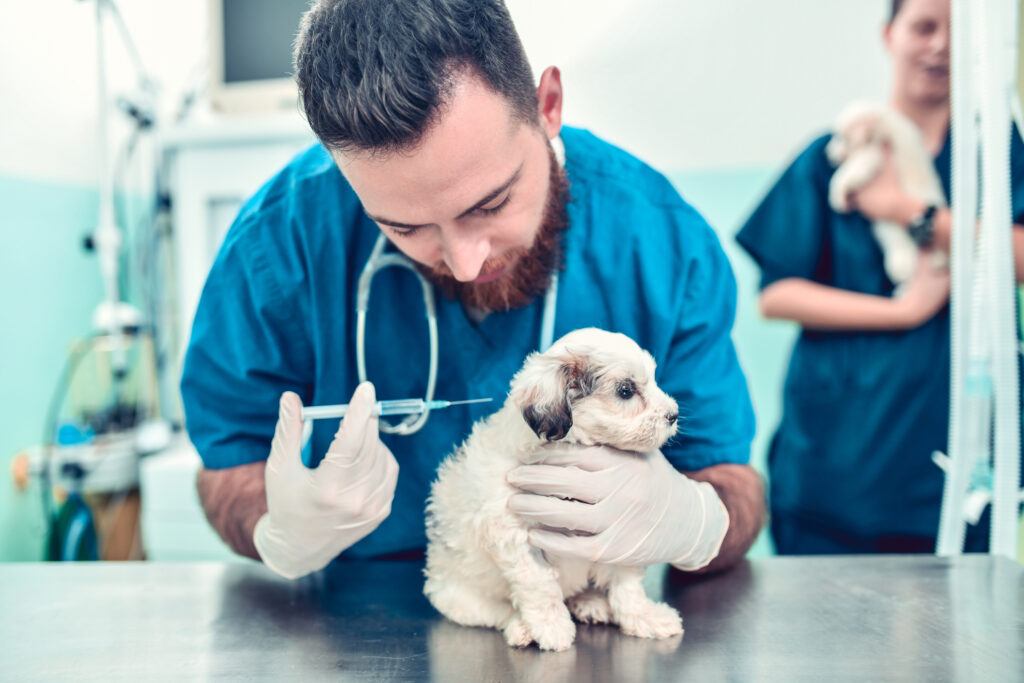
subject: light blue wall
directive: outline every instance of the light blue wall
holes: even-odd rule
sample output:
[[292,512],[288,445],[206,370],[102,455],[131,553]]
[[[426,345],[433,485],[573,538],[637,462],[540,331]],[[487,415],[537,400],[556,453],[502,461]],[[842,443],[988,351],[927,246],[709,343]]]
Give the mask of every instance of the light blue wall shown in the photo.
[[47,406],[71,341],[89,332],[91,312],[103,294],[95,260],[81,250],[81,237],[91,230],[97,213],[97,194],[94,189],[28,181],[0,176],[0,234],[4,240],[0,252],[0,318],[3,322],[0,338],[0,364],[3,392],[0,402],[0,560],[40,560],[44,537],[40,490],[35,484],[25,493],[16,492],[9,474],[11,458],[18,450],[40,443]]
[[774,178],[776,171],[769,169],[736,169],[715,171],[675,173],[668,175],[684,198],[696,207],[715,229],[736,275],[738,290],[737,315],[733,335],[735,345],[748,380],[757,419],[757,433],[752,450],[752,462],[759,470],[764,471],[764,460],[768,442],[780,415],[782,381],[788,361],[788,354],[796,333],[796,326],[789,323],[764,321],[759,314],[757,303],[759,272],[755,264],[735,242],[735,234]]
[[[96,217],[97,197],[95,190],[0,177],[0,225],[8,247],[0,251],[0,275],[3,286],[5,334],[0,338],[4,391],[0,440],[0,561],[39,559],[44,538],[38,486],[23,494],[15,491],[8,475],[11,456],[18,450],[41,442],[45,410],[71,341],[89,331],[91,311],[102,296],[96,260],[80,250],[80,237],[90,230]],[[778,418],[781,379],[793,333],[792,326],[766,323],[758,317],[755,300],[758,276],[753,263],[737,248],[733,237],[742,220],[770,181],[773,172],[767,168],[669,174],[683,195],[702,212],[717,231],[736,272],[739,289],[738,314],[733,336],[748,379],[758,419],[758,430],[752,453],[753,464],[762,471],[767,442]],[[757,555],[768,551],[763,538],[756,548]]]

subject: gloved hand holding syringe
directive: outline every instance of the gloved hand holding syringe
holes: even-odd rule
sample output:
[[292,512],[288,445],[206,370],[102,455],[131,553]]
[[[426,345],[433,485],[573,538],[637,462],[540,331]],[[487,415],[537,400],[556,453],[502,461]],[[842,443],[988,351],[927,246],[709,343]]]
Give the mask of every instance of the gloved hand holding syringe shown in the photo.
[[[452,401],[446,400],[434,400],[426,401],[420,398],[384,400],[375,402],[373,414],[377,416],[388,416],[421,414],[429,410],[437,410],[459,405],[464,405],[490,402],[492,398],[484,398]],[[303,446],[308,440],[312,431],[312,421],[322,419],[343,418],[348,410],[348,404],[303,407],[301,415],[303,422]]]
[[[467,403],[478,403],[491,400],[451,401],[414,399],[377,401],[374,385],[364,381],[355,391],[349,405],[304,407],[299,396],[292,392],[285,392],[280,399],[278,420],[264,474],[267,512],[260,517],[253,532],[253,543],[262,561],[280,576],[295,578],[323,568],[340,553],[369,534],[389,515],[397,483],[399,466],[394,456],[379,437],[378,422],[381,415],[415,414]],[[302,452],[314,419],[343,418],[326,452],[316,467],[308,467],[303,463]]]

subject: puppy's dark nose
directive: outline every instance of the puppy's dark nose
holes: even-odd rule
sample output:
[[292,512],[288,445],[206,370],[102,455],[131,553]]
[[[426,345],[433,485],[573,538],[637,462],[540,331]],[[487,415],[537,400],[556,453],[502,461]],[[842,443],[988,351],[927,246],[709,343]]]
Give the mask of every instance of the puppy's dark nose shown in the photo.
[[673,411],[666,413],[666,418],[667,422],[671,425],[676,424],[678,417],[678,411]]

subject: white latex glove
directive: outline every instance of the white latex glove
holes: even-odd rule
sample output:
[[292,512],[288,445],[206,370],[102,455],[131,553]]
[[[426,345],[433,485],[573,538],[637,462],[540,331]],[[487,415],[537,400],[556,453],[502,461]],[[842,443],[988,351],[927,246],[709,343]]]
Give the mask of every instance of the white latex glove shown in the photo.
[[542,464],[519,466],[508,473],[506,481],[524,492],[509,497],[508,509],[535,527],[529,531],[530,544],[546,553],[604,564],[640,566],[666,562],[689,572],[709,564],[717,555],[729,525],[729,516],[715,489],[707,482],[697,482],[676,471],[659,450],[646,454],[629,453],[605,447],[548,446]]
[[378,417],[374,415],[375,393],[373,385],[367,382],[360,385],[353,394],[348,411],[325,457],[315,469],[306,468],[301,459],[303,422],[301,416],[302,402],[296,394],[287,391],[281,397],[279,418],[265,472],[265,481],[268,511],[257,522],[254,534],[255,546],[264,564],[284,578],[296,578],[321,569],[341,552],[369,534],[389,515],[397,481],[398,465],[392,453],[379,439]]

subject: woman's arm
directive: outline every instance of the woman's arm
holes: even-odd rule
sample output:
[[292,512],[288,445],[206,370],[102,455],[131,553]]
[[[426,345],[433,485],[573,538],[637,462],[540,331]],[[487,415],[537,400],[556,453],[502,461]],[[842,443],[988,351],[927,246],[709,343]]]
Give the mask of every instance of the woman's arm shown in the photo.
[[801,278],[787,278],[772,283],[761,292],[759,303],[761,312],[766,318],[791,320],[808,329],[827,330],[902,330],[916,328],[933,317],[945,304],[949,295],[949,272],[945,269],[935,269],[926,255],[920,258],[918,270],[902,295],[897,299],[848,291]]

